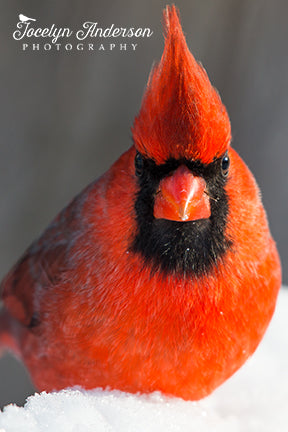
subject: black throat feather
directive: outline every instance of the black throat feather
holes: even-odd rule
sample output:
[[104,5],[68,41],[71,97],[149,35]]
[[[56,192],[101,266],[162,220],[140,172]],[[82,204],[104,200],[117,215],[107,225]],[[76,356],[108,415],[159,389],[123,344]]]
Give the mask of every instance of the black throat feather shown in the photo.
[[[152,159],[143,159],[143,173],[138,178],[139,190],[137,194],[135,205],[136,217],[138,230],[132,242],[131,250],[135,253],[139,253],[152,268],[152,272],[159,271],[165,275],[173,274],[178,276],[197,277],[208,274],[216,268],[219,261],[233,244],[225,234],[229,206],[228,199],[225,189],[225,184],[227,180],[223,175],[221,168],[222,158],[218,158],[209,164],[205,165],[198,161],[181,160],[169,159],[165,164],[157,165]],[[185,164],[193,174],[201,176],[205,179],[210,200],[211,215],[209,219],[201,219],[193,221],[181,222],[163,219],[157,219],[153,217],[154,199],[160,180],[174,171],[180,164]]]

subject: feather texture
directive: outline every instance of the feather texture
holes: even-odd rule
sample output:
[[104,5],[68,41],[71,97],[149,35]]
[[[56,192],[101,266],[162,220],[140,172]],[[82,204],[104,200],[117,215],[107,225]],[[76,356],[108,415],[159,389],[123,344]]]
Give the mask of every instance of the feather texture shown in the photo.
[[222,156],[228,148],[231,138],[230,122],[225,108],[217,91],[213,88],[203,67],[197,63],[187,46],[180,23],[178,14],[175,6],[167,7],[164,13],[165,39],[165,48],[160,62],[152,70],[139,114],[135,120],[132,132],[136,147],[139,152],[160,164],[171,158],[177,159],[182,158],[198,160],[204,163],[209,163],[216,157]]

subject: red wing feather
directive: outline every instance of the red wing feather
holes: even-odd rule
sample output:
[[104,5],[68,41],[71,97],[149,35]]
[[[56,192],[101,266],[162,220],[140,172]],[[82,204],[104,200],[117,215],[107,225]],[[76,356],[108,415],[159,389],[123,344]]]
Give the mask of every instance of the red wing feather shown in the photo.
[[[65,267],[64,256],[65,258],[66,245],[53,245],[47,248],[43,244],[42,249],[37,250],[38,243],[34,243],[27,251],[20,261],[11,270],[3,281],[2,286],[3,291],[2,296],[5,306],[8,309],[12,316],[26,326],[32,325],[33,320],[37,314],[35,307],[35,294],[37,290],[44,289],[48,289],[51,285],[55,285],[61,276],[61,274]],[[36,248],[36,252],[32,249]]]
[[69,266],[69,251],[78,233],[81,222],[79,216],[79,200],[74,200],[67,208],[63,210],[47,229],[40,238],[33,243],[4,279],[1,286],[3,302],[13,317],[26,326],[32,325],[37,317],[37,305],[36,303],[37,293],[42,290],[46,290],[60,283],[62,276]]

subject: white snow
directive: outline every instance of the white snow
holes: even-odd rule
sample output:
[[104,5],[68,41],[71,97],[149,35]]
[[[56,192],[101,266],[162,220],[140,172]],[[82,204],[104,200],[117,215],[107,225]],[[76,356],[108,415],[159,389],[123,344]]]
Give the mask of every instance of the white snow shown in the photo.
[[258,350],[242,369],[210,396],[198,402],[186,402],[180,399],[166,397],[158,393],[148,395],[133,395],[116,391],[70,389],[48,394],[44,392],[30,397],[24,407],[10,405],[4,408],[4,412],[0,414],[0,432],[106,432],[152,432],[156,431],[203,432],[288,432],[288,290],[281,290],[276,312],[266,335]]

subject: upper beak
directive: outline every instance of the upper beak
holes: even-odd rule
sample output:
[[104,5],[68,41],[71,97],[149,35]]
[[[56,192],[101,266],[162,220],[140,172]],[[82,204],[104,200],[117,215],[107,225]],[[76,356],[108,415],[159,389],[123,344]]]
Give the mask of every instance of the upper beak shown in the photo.
[[161,180],[155,197],[154,208],[154,217],[178,221],[190,221],[209,218],[211,214],[209,197],[206,190],[206,182],[201,176],[194,176],[190,170],[185,165],[181,165],[171,176],[166,177]]

